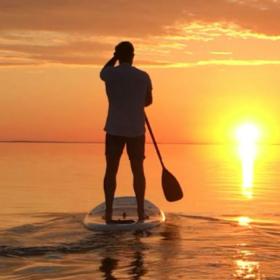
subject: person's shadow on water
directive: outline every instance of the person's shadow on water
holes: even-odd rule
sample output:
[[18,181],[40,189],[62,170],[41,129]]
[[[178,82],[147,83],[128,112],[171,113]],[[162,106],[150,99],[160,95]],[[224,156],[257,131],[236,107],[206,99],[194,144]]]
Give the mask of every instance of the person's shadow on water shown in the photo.
[[108,257],[102,259],[101,266],[99,268],[100,271],[104,273],[104,279],[107,280],[118,280],[112,274],[115,269],[116,269],[118,264],[118,260]]
[[[118,254],[116,250],[112,251],[112,247],[110,245],[105,251],[106,253],[101,260],[101,264],[100,265],[99,270],[102,274],[104,280],[117,280],[119,277],[113,276],[114,272],[118,272],[119,263],[123,261],[123,254],[125,253],[126,257],[130,256],[131,260],[127,266],[127,273],[130,277],[131,280],[139,280],[149,271],[145,267],[144,257],[143,253],[143,249],[140,237],[137,234],[136,237],[133,241],[133,243],[137,248],[129,246],[123,249],[125,250],[130,249],[127,251],[122,251],[122,255],[118,260],[116,257]],[[116,258],[109,257],[113,255]]]
[[131,263],[131,270],[132,280],[137,280],[141,279],[141,276],[145,275],[147,271],[144,267],[144,259],[143,255],[141,251],[136,251],[134,254],[134,259]]
[[[142,276],[146,274],[147,271],[144,267],[144,260],[143,255],[141,251],[137,251],[134,253],[134,257],[132,261],[129,266],[132,269],[128,270],[132,280],[137,280],[141,279]],[[118,264],[118,260],[113,258],[107,257],[102,259],[99,269],[103,274],[104,280],[117,280],[117,278],[112,275],[115,269],[116,271]]]

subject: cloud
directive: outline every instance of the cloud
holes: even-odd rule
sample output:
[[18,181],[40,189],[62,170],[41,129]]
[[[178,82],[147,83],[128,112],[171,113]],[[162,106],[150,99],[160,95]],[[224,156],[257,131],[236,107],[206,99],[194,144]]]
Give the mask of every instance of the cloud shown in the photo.
[[1,20],[0,27],[3,30],[34,30],[91,32],[97,34],[136,36],[141,36],[151,34],[157,34],[163,30],[164,26],[173,25],[177,20],[186,23],[195,21],[210,22],[232,22],[256,32],[273,35],[279,34],[280,30],[280,24],[279,20],[280,10],[280,2],[273,0],[248,0],[244,1],[224,0],[175,0],[171,1],[153,0],[134,1],[128,0],[108,0],[104,1],[96,0],[39,0],[1,0],[0,5],[0,16]]
[[[256,43],[260,41],[271,42],[268,49],[279,48],[280,34],[280,2],[275,0],[249,0],[245,1],[237,0],[175,0],[171,1],[153,0],[134,1],[128,0],[107,0],[103,1],[95,0],[0,0],[0,37],[1,65],[32,63],[100,64],[110,56],[116,43],[124,39],[133,41],[136,46],[137,56],[141,62],[154,65],[173,65],[185,60],[191,62],[214,59],[210,55],[218,55],[222,53],[230,53],[232,58],[241,59],[235,50],[223,44],[221,49],[217,44],[229,40],[239,40],[243,46],[244,41]],[[262,60],[261,57],[250,57],[250,53],[246,52],[248,59],[257,60]],[[262,56],[262,51],[256,56]],[[12,57],[8,52],[14,52]]]
[[3,30],[39,30],[69,32],[79,32],[88,33],[96,35],[141,36],[148,34],[155,34],[161,31],[165,24],[170,24],[182,14],[181,5],[170,5],[168,0],[163,4],[159,1],[146,1],[114,0],[98,1],[100,0],[58,0],[1,0],[0,5],[0,15],[1,21],[0,28]]
[[168,68],[183,68],[194,67],[212,65],[234,66],[255,66],[274,65],[280,65],[280,60],[239,60],[233,59],[235,60],[229,59],[220,59],[218,60],[209,60],[199,61],[187,63],[179,63],[167,65]]
[[156,5],[156,1],[127,1],[111,0],[103,1],[71,0],[49,1],[43,0],[39,1],[35,0],[2,0],[0,3],[0,15],[1,21],[0,28],[3,30],[39,30],[50,31],[73,32],[79,32],[97,35],[132,36],[141,36],[149,34],[158,34],[165,25],[172,24],[182,13],[180,9],[181,5],[177,6],[169,5]]
[[13,52],[15,57],[17,55],[19,62],[20,58],[29,59],[30,63],[34,64],[43,63],[54,63],[77,64],[96,64],[104,62],[105,54],[112,48],[106,43],[104,43],[97,39],[85,37],[81,37],[80,35],[75,36],[71,36],[64,33],[54,32],[41,32],[38,31],[34,32],[21,33],[19,38],[15,34],[11,33],[11,36],[0,39],[0,54],[2,58],[6,58],[7,61],[10,56],[11,58],[10,52]]

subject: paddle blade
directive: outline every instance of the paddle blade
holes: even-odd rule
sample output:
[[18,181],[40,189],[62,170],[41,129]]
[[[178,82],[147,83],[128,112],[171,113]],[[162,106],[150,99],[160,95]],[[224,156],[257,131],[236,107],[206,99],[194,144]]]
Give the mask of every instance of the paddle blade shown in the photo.
[[183,196],[183,193],[178,181],[177,180],[168,170],[164,168],[162,172],[162,186],[164,193],[165,197],[167,200],[167,201],[171,202],[180,200]]

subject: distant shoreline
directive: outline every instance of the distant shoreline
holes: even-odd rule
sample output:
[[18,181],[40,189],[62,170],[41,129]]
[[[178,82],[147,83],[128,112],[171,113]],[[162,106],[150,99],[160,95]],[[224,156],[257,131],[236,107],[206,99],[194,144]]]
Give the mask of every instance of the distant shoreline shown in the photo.
[[[3,141],[5,140],[0,140],[0,144],[3,143],[15,143],[38,144],[42,143],[42,144],[46,143],[47,144],[104,144],[104,141],[54,141],[34,140],[9,140]],[[187,145],[185,144],[192,145],[212,145],[221,144],[223,143],[219,143],[195,142],[158,142],[158,144],[177,145]],[[152,144],[152,142],[147,142],[147,144]]]
[[[34,140],[0,140],[0,144],[8,143],[13,144],[21,144],[19,143],[26,144],[104,144],[104,141],[54,141]],[[230,145],[234,143],[214,142],[158,142],[158,144],[163,145]],[[280,145],[280,143],[261,143],[261,142],[258,144],[263,145]],[[153,143],[149,141],[145,144],[153,144]]]
[[0,144],[3,143],[26,143],[28,144],[37,143],[41,144],[39,143],[59,144],[78,144],[101,144],[105,142],[99,141],[101,142],[95,141],[55,141],[37,140],[0,140]]

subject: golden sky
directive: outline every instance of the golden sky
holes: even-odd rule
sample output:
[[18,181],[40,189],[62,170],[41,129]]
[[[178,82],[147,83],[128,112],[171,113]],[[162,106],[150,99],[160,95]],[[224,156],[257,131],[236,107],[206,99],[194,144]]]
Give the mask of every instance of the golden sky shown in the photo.
[[280,91],[278,74],[280,70],[280,1],[276,0],[172,0],[145,0],[141,1],[121,0],[39,0],[0,0],[0,140],[41,140],[98,141],[103,140],[103,127],[106,115],[107,106],[103,83],[99,79],[100,68],[112,55],[114,47],[119,41],[128,40],[133,42],[136,49],[135,64],[148,72],[152,78],[154,91],[154,104],[147,110],[158,139],[163,142],[222,142],[231,140],[233,128],[243,122],[253,122],[262,129],[262,140],[268,142],[279,143],[280,135],[278,131]]

